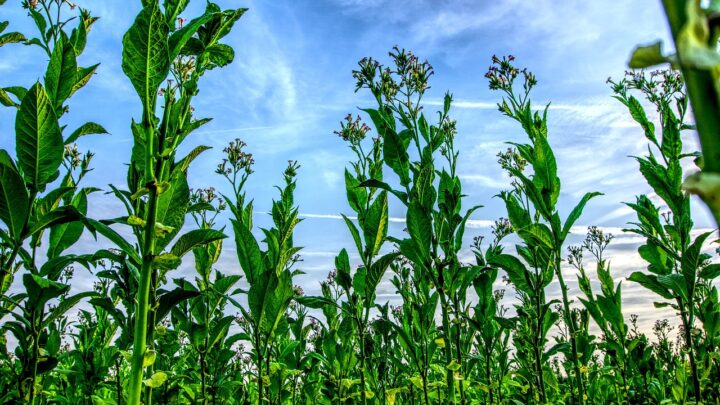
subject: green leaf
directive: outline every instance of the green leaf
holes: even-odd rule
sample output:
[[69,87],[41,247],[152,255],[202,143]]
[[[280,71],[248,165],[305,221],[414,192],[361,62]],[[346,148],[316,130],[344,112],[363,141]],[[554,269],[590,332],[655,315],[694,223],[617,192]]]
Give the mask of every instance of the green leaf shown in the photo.
[[77,68],[76,56],[72,44],[68,43],[67,37],[63,34],[60,38],[52,52],[45,76],[45,85],[48,96],[53,103],[54,110],[58,116],[62,116],[62,105],[68,97],[72,94],[73,88],[76,82]]
[[508,217],[515,231],[528,227],[532,222],[529,214],[520,204],[517,198],[513,193],[503,192],[499,196],[504,200],[508,214]]
[[91,219],[87,219],[87,223],[88,229],[95,235],[96,232],[101,234],[111,241],[126,254],[137,264],[141,263],[141,260],[134,248],[119,234],[114,230],[101,222]]
[[186,175],[176,174],[170,182],[169,188],[159,195],[157,206],[157,222],[173,229],[161,237],[159,235],[156,242],[156,246],[157,250],[164,249],[177,234],[184,224],[185,218],[190,201],[190,193]]
[[712,280],[720,276],[720,264],[716,263],[712,264],[711,264],[704,267],[699,274],[699,278],[700,277],[706,280]]
[[308,308],[317,309],[321,309],[327,306],[337,306],[334,300],[325,297],[319,296],[304,296],[300,297],[296,297],[295,300],[300,304]]
[[99,65],[98,63],[87,68],[78,68],[77,70],[75,83],[72,89],[72,93],[76,92],[87,84],[92,76],[94,75]]
[[504,270],[507,274],[511,282],[520,290],[529,293],[533,291],[527,281],[526,276],[527,270],[524,264],[517,258],[511,255],[504,254],[488,256],[488,263]]
[[12,43],[21,43],[26,41],[26,40],[25,36],[20,33],[16,32],[12,32],[1,35],[0,36],[0,47]]
[[[181,50],[187,42],[198,30],[202,25],[206,23],[214,17],[214,13],[210,13],[206,12],[206,13],[184,24],[182,28],[173,32],[168,41],[170,60],[174,60],[179,55]],[[168,21],[168,24],[173,24],[175,21]]]
[[686,282],[685,278],[682,274],[676,273],[665,275],[657,276],[657,281],[662,285],[672,291],[676,297],[679,297],[686,302],[689,300],[688,284]]
[[182,257],[194,248],[205,245],[214,241],[223,239],[227,237],[223,232],[212,229],[195,229],[179,237],[175,244],[172,247],[171,252],[178,257]]
[[367,201],[367,191],[364,187],[359,187],[360,183],[346,168],[344,173],[345,177],[346,198],[352,210],[358,213],[364,208]]
[[576,205],[570,213],[563,226],[560,236],[560,242],[563,242],[566,238],[575,222],[579,219],[588,201],[594,197],[602,195],[602,193],[596,192],[585,193],[580,202]]
[[388,230],[388,200],[387,191],[382,191],[371,204],[369,209],[361,222],[367,250],[371,257],[377,255],[387,236]]
[[649,275],[639,272],[633,272],[627,280],[633,281],[638,283],[644,287],[654,292],[664,298],[670,300],[675,298],[673,296],[666,286],[658,281],[658,276],[653,275]]
[[18,105],[12,100],[8,94],[5,89],[0,88],[0,104],[1,104],[7,107],[17,107]]
[[186,8],[190,0],[163,0],[163,8],[165,11],[167,22],[168,25],[172,27],[180,13]]
[[235,54],[233,48],[228,45],[224,44],[215,44],[207,48],[205,52],[208,58],[209,62],[209,69],[212,69],[216,67],[223,67],[229,64],[234,60]]
[[86,291],[67,297],[60,301],[58,305],[50,312],[43,322],[43,326],[46,327],[48,326],[57,319],[58,319],[80,302],[84,298],[97,296],[97,293],[93,291]]
[[248,282],[253,285],[263,271],[264,267],[261,251],[257,241],[252,233],[245,224],[237,220],[231,220],[235,236],[236,251],[241,268]]
[[349,257],[346,249],[343,248],[340,252],[335,259],[336,277],[339,286],[346,290],[349,290],[352,284],[352,281],[350,273],[350,266]]
[[704,243],[712,232],[706,232],[699,235],[692,243],[685,252],[682,258],[681,265],[681,271],[684,278],[687,290],[687,294],[690,298],[693,294],[696,281],[696,276],[698,268],[703,260],[701,255],[701,251]]
[[36,83],[23,98],[15,121],[16,139],[16,154],[18,158],[18,164],[30,189],[40,192],[44,191],[47,182],[51,180],[57,171],[62,161],[64,149],[64,145],[57,117],[44,89],[40,83]]
[[0,218],[8,228],[10,234],[16,242],[20,242],[24,227],[28,219],[30,201],[23,180],[13,167],[4,163],[0,163]]
[[399,135],[392,129],[388,129],[385,134],[383,145],[383,159],[387,164],[399,177],[402,186],[408,186],[410,183],[410,162],[407,147],[403,142]]
[[432,237],[432,219],[429,214],[425,212],[423,208],[417,200],[411,200],[407,213],[407,227],[411,237],[417,247],[418,252],[421,256],[423,261],[426,262],[430,260],[430,252]]
[[367,271],[365,279],[365,293],[364,295],[366,299],[365,305],[368,309],[375,305],[375,296],[377,288],[386,271],[395,260],[399,257],[399,253],[395,252],[391,252],[381,257],[371,264],[369,271]]
[[122,67],[123,71],[128,77],[143,103],[144,107],[152,113],[159,86],[168,75],[171,63],[168,42],[169,28],[156,0],[148,3],[138,15],[130,28],[123,37],[123,44]]
[[[347,226],[350,231],[359,253],[363,252],[362,242],[360,234],[357,228],[350,218],[346,217],[343,213],[342,216]],[[363,259],[364,261],[364,255],[362,255]]]
[[[83,222],[72,222],[61,224],[51,228],[50,235],[48,253],[48,258],[58,257],[62,252],[70,247],[78,241],[82,234],[84,227]],[[84,188],[74,196],[71,203],[83,216],[87,214],[87,192]]]
[[635,97],[631,96],[629,98],[625,103],[628,108],[631,115],[634,120],[640,124],[644,131],[646,138],[654,144],[658,146],[658,143],[655,134],[655,127],[653,123],[649,121],[646,114],[644,109],[639,101]]
[[557,174],[557,165],[555,157],[551,147],[548,142],[546,136],[536,136],[534,139],[534,146],[533,150],[534,154],[533,168],[535,172],[535,179],[539,179],[543,186],[541,189],[544,197],[546,197],[546,202],[551,207],[555,206],[559,194],[560,186]]
[[153,257],[153,264],[157,269],[164,270],[173,270],[179,267],[181,263],[181,259],[177,256],[171,253],[164,253]]
[[668,58],[662,55],[662,41],[657,41],[651,44],[637,47],[633,50],[630,60],[628,64],[631,69],[642,69],[655,66],[663,63],[668,62]]
[[157,356],[156,350],[148,349],[144,352],[143,359],[143,368],[148,367],[154,364]]
[[36,274],[25,273],[23,276],[23,285],[27,291],[33,293],[28,295],[27,307],[33,310],[41,310],[49,300],[57,298],[67,293],[70,289],[69,285],[64,284],[44,278]]
[[31,223],[29,227],[30,228],[29,235],[35,235],[45,230],[57,225],[69,223],[70,222],[84,220],[85,216],[80,213],[74,206],[71,205],[67,206],[62,206],[55,209],[42,216],[42,217],[35,222]]
[[107,130],[99,124],[92,122],[87,122],[73,132],[64,142],[66,145],[71,144],[75,142],[82,136],[93,134],[108,134]]
[[166,292],[159,296],[158,301],[158,307],[156,311],[156,319],[161,320],[165,318],[170,313],[171,309],[177,307],[180,302],[199,296],[200,292],[192,290],[188,290],[180,287],[176,288],[176,289]]
[[185,173],[189,167],[189,166],[199,155],[208,150],[212,147],[201,145],[194,148],[181,160],[177,164],[174,169],[174,171],[179,171]]

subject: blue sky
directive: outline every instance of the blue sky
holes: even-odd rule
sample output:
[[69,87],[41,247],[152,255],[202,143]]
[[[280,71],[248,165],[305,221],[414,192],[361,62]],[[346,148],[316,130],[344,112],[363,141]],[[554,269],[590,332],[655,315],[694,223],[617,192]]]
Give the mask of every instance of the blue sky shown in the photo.
[[[257,163],[247,192],[255,198],[258,211],[268,210],[287,160],[298,160],[301,165],[296,199],[306,220],[299,226],[295,242],[305,247],[300,268],[308,273],[297,281],[311,293],[332,267],[333,256],[343,247],[353,246],[339,214],[350,212],[345,200],[342,171],[352,154],[333,132],[347,113],[373,104],[366,94],[355,92],[351,73],[360,58],[368,55],[387,63],[387,53],[395,44],[411,50],[434,66],[426,110],[435,109],[446,89],[453,93],[456,101],[453,113],[458,122],[459,171],[469,205],[482,204],[466,236],[489,235],[488,222],[503,215],[503,207],[494,195],[508,186],[494,157],[510,141],[524,141],[520,128],[496,111],[497,95],[489,91],[484,76],[492,55],[515,54],[518,64],[530,68],[540,81],[534,93],[535,104],[551,102],[549,137],[558,158],[563,190],[560,200],[561,212],[566,213],[586,191],[602,191],[606,195],[593,201],[580,222],[573,243],[582,239],[586,225],[601,225],[618,237],[608,253],[617,279],[643,267],[635,251],[639,240],[619,231],[633,216],[621,203],[634,200],[636,194],[649,192],[630,156],[644,153],[647,142],[622,106],[612,98],[605,79],[622,75],[633,46],[668,37],[659,1],[628,0],[604,2],[570,1],[332,0],[277,0],[269,1],[219,1],[220,6],[250,8],[226,40],[237,51],[234,64],[207,74],[195,103],[197,117],[213,117],[213,121],[188,139],[186,149],[202,144],[215,147],[195,162],[190,171],[191,186],[225,188],[223,179],[213,173],[223,146],[236,137],[245,140]],[[72,128],[89,119],[104,125],[112,135],[82,138],[79,147],[97,153],[87,185],[123,184],[131,145],[130,120],[140,114],[139,100],[120,68],[121,38],[140,7],[140,1],[76,1],[101,18],[92,30],[81,64],[102,63],[91,83],[73,98],[67,123]],[[29,85],[43,76],[46,56],[36,49],[22,46],[0,47],[0,86]],[[650,294],[626,281],[626,313],[655,314]],[[2,7],[3,19],[11,20],[11,29],[33,33],[25,11],[16,0]],[[14,151],[13,110],[0,109],[0,147]],[[119,205],[107,196],[96,195],[89,215],[99,218],[115,216]],[[227,273],[238,272],[231,243],[227,243],[220,267]],[[696,205],[696,224],[703,228],[712,224],[704,208]],[[192,18],[205,3],[195,0],[183,16]],[[404,217],[399,203],[392,202],[392,216]],[[381,288],[384,297],[392,298],[392,287],[386,282]],[[398,219],[390,231],[399,236],[404,226]],[[577,292],[571,270],[567,269],[573,292]],[[687,148],[695,148],[695,139],[687,139]]]

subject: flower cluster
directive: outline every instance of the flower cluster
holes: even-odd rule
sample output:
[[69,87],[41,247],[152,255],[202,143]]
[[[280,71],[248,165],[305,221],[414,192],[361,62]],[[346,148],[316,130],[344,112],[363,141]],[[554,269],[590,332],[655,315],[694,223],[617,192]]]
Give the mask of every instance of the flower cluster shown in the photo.
[[229,145],[222,150],[227,155],[218,166],[216,170],[216,173],[228,176],[233,173],[244,171],[248,174],[252,173],[252,167],[254,163],[253,155],[244,151],[244,149],[247,145],[241,140],[236,138],[233,142],[232,140]]
[[222,196],[217,193],[214,187],[207,187],[209,188],[194,189],[190,189],[191,193],[190,200],[192,205],[199,204],[211,204],[217,200],[217,208],[213,208],[217,211],[223,211],[227,206],[227,204]]
[[401,78],[400,87],[406,87],[409,93],[424,93],[429,87],[428,83],[430,76],[435,73],[432,67],[427,61],[420,61],[418,57],[411,52],[404,49],[399,49],[396,45],[389,54],[393,60],[396,67],[395,73]]
[[568,263],[578,269],[582,269],[583,257],[583,246],[568,246]]
[[514,171],[523,172],[526,167],[528,163],[518,152],[515,148],[509,148],[504,152],[500,152],[496,155],[498,158],[498,164],[506,171],[510,172],[510,177],[515,177],[511,172]]
[[602,254],[614,237],[611,233],[605,234],[602,229],[595,226],[588,227],[588,232],[582,246],[592,254],[598,261],[602,261]]
[[369,126],[361,121],[361,117],[358,115],[354,121],[351,114],[348,114],[343,121],[340,122],[341,128],[339,131],[334,131],[334,133],[344,140],[352,145],[358,145],[366,136],[370,130]]
[[[381,64],[374,59],[365,57],[358,62],[359,69],[353,70],[352,74],[356,81],[356,91],[362,88],[368,88],[378,99],[382,97],[388,102],[392,102],[400,92],[407,98],[414,94],[423,94],[429,87],[429,78],[434,72],[432,66],[426,61],[420,61],[418,57],[411,52],[395,46],[389,54],[395,66],[394,70]],[[404,103],[411,103],[405,99]],[[412,105],[406,105],[409,109]]]
[[511,63],[516,59],[512,54],[501,59],[494,54],[492,58],[492,64],[484,76],[489,79],[489,88],[492,90],[502,90],[507,92],[511,92],[515,80],[521,73],[524,78],[523,88],[528,93],[531,88],[537,84],[537,79],[531,72],[526,69],[520,70]]
[[509,219],[505,218],[498,218],[491,227],[492,233],[497,241],[501,240],[514,232],[513,227]]
[[648,72],[644,71],[626,71],[624,77],[617,82],[608,77],[607,82],[610,86],[613,92],[619,95],[623,98],[629,98],[628,91],[633,89],[641,91],[646,97],[649,102],[655,105],[659,112],[662,106],[676,101],[682,115],[686,112],[683,101],[686,101],[686,96],[684,82],[680,72],[668,69],[666,70],[656,70]]

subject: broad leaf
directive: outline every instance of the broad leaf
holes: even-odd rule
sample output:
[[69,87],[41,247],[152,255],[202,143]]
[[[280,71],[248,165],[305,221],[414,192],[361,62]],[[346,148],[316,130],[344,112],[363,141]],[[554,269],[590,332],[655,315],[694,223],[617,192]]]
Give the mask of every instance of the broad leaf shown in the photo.
[[16,154],[18,158],[18,164],[30,189],[40,192],[44,191],[46,185],[55,175],[62,161],[64,149],[64,143],[56,114],[44,89],[40,83],[36,83],[27,93],[22,100],[20,108],[16,117],[15,127],[16,133]]
[[14,238],[16,242],[19,242],[25,225],[27,221],[29,210],[29,198],[23,180],[17,172],[14,167],[0,162],[0,218],[8,228],[10,235]]
[[123,44],[122,67],[123,71],[128,77],[143,103],[144,107],[152,113],[155,99],[160,85],[168,75],[171,61],[168,45],[168,38],[169,28],[156,0],[148,3],[138,15],[133,24],[123,37]]

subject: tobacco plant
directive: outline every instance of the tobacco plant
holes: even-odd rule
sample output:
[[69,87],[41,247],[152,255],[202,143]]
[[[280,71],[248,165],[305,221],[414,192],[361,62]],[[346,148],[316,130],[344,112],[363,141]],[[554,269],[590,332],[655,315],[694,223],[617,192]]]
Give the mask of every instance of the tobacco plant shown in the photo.
[[[383,161],[397,176],[401,189],[395,189],[379,179],[370,179],[360,185],[380,188],[393,194],[406,208],[406,224],[409,238],[390,238],[397,246],[400,253],[412,263],[412,267],[431,283],[438,294],[442,319],[441,333],[435,341],[443,349],[446,392],[445,402],[467,401],[462,380],[463,312],[466,292],[479,268],[461,264],[458,258],[467,219],[479,207],[472,207],[463,213],[461,207],[462,194],[460,181],[456,172],[458,153],[454,147],[456,125],[449,115],[452,98],[447,92],[436,124],[429,124],[422,110],[422,99],[429,86],[428,81],[433,72],[432,67],[411,53],[396,47],[390,53],[394,67],[385,67],[369,57],[360,61],[358,70],[353,73],[357,81],[356,90],[368,88],[378,104],[377,109],[365,109],[383,142]],[[436,165],[435,158],[439,155],[444,158],[443,165]],[[423,389],[426,403],[428,398],[426,385]]]
[[[508,214],[491,225],[492,240],[486,247],[480,234],[469,247],[464,244],[466,223],[478,207],[465,208],[456,147],[456,123],[450,116],[452,97],[446,93],[434,120],[423,108],[433,68],[410,52],[393,47],[389,67],[365,57],[353,73],[358,90],[367,89],[378,105],[364,110],[377,136],[368,140],[371,127],[349,114],[336,132],[355,155],[344,173],[346,198],[352,214],[343,216],[354,246],[340,250],[318,296],[307,296],[292,280],[301,273],[294,231],[301,219],[295,199],[297,163],[290,160],[269,211],[270,227],[256,227],[254,201],[245,191],[255,163],[241,140],[231,141],[217,170],[230,187],[224,195],[211,188],[189,189],[188,166],[209,147],[199,145],[181,157],[188,136],[210,120],[194,118],[193,99],[199,92],[199,79],[208,71],[231,63],[235,52],[222,42],[246,9],[222,10],[212,2],[194,19],[183,18],[188,0],[142,1],[142,9],[123,39],[122,67],[141,100],[142,116],[130,126],[133,142],[125,187],[108,186],[126,212],[102,221],[85,217],[99,190],[80,186],[91,170],[92,153],[81,153],[75,143],[81,136],[107,132],[92,121],[71,132],[64,124],[69,98],[89,81],[98,65],[82,68],[77,63],[96,18],[66,0],[29,0],[23,3],[39,32],[35,36],[6,31],[8,22],[0,22],[0,45],[26,43],[48,58],[42,81],[30,87],[0,87],[0,103],[16,112],[15,154],[0,150],[0,403],[171,404],[497,404],[542,403],[614,404],[715,403],[720,396],[720,309],[716,283],[720,268],[709,253],[710,234],[693,231],[688,190],[699,194],[714,209],[711,120],[713,90],[698,96],[698,83],[713,77],[717,54],[708,40],[715,38],[714,5],[689,1],[679,14],[678,2],[664,1],[679,49],[676,59],[687,81],[674,72],[633,73],[612,85],[615,95],[640,125],[650,145],[646,156],[636,157],[641,173],[655,193],[628,204],[639,216],[630,231],[645,239],[638,252],[648,267],[628,277],[665,299],[655,305],[676,310],[680,326],[658,319],[650,337],[639,326],[639,317],[623,313],[622,283],[613,278],[606,250],[613,236],[593,226],[584,242],[564,257],[566,240],[588,201],[599,193],[587,193],[562,221],[557,206],[561,190],[556,159],[548,140],[548,107],[536,109],[529,99],[536,77],[513,66],[513,58],[495,58],[487,75],[491,89],[502,91],[501,112],[519,123],[528,139],[497,155],[509,177],[509,188],[499,193]],[[221,261],[227,207],[239,269]],[[85,254],[77,254],[84,229],[113,243]],[[705,155],[683,151],[682,131],[699,130]],[[665,61],[657,46],[637,49],[632,65]],[[574,303],[564,279],[568,267],[576,270],[581,294]],[[404,215],[405,229],[398,235],[388,231],[395,203]],[[69,293],[79,273],[94,278],[93,290]],[[376,293],[384,281],[393,286],[400,302],[386,302]],[[705,171],[683,182],[684,161],[691,158]],[[634,94],[640,94],[658,113],[657,125]],[[181,266],[195,273],[186,279],[172,272]],[[596,269],[589,273],[582,254],[589,253]],[[696,125],[687,123],[690,103],[695,107]],[[550,296],[553,283],[559,287],[559,300]],[[512,307],[504,302],[508,292],[514,292]]]
[[[597,374],[612,380],[616,403],[622,403],[631,399],[629,379],[631,378],[630,369],[630,353],[640,342],[636,339],[628,339],[630,330],[624,319],[622,311],[622,296],[621,283],[615,284],[610,272],[610,265],[603,256],[606,249],[613,238],[612,234],[605,234],[600,228],[590,227],[586,238],[581,246],[570,247],[568,260],[578,271],[578,284],[585,297],[578,298],[604,335],[600,346],[606,354],[605,364],[615,370],[615,376],[600,374],[600,370],[593,370],[592,374]],[[583,255],[585,251],[589,252],[596,261],[596,272],[600,285],[600,293],[595,294],[589,277],[584,266]]]
[[[88,268],[93,261],[93,257],[63,253],[81,237],[88,196],[94,189],[78,187],[80,182],[89,171],[92,153],[80,154],[74,143],[81,135],[107,132],[100,126],[89,122],[70,133],[60,121],[68,111],[67,100],[87,83],[98,65],[87,68],[78,67],[77,58],[84,50],[88,31],[96,19],[83,9],[77,17],[64,20],[65,1],[23,2],[39,32],[39,38],[27,39],[20,33],[8,33],[0,36],[0,44],[19,42],[38,46],[49,59],[42,84],[39,80],[29,88],[17,86],[3,88],[0,95],[3,105],[16,109],[15,132],[15,159],[5,150],[0,151],[0,217],[6,228],[1,230],[2,250],[0,269],[0,298],[2,306],[1,317],[8,315],[13,319],[2,324],[2,334],[11,333],[17,341],[13,358],[3,352],[3,361],[8,363],[16,386],[4,392],[5,400],[34,404],[42,394],[42,376],[56,367],[59,361],[60,334],[65,314],[81,300],[94,295],[92,291],[69,295],[72,263],[78,263]],[[10,288],[15,274],[22,271],[23,293],[11,293]],[[73,18],[77,25],[69,32],[65,29]],[[47,250],[43,249],[44,236],[48,236]],[[0,25],[0,31],[9,25],[5,22]]]
[[[571,365],[574,382],[571,394],[573,402],[584,403],[585,392],[578,348],[578,327],[571,310],[567,287],[562,272],[563,245],[573,225],[580,217],[587,202],[601,193],[594,192],[585,194],[563,223],[556,206],[560,191],[560,180],[557,175],[557,163],[548,140],[547,118],[548,104],[541,113],[533,110],[529,96],[537,81],[534,75],[525,69],[521,71],[512,64],[514,57],[501,58],[493,57],[493,65],[485,76],[489,79],[491,90],[498,90],[505,94],[503,100],[498,106],[501,112],[519,123],[530,140],[530,144],[511,143],[515,148],[501,155],[499,162],[513,180],[513,189],[499,194],[505,203],[510,221],[514,230],[524,243],[516,247],[517,253],[533,270],[529,271],[520,260],[512,256],[487,259],[506,270],[511,281],[520,292],[523,305],[519,309],[528,313],[536,323],[529,326],[532,336],[531,346],[534,353],[538,393],[541,402],[546,400],[542,353],[549,328],[555,321],[550,305],[555,301],[546,302],[545,288],[556,278],[560,288],[564,331],[570,344],[570,351],[555,347],[563,352]],[[516,86],[515,79],[522,74],[523,86]],[[532,169],[532,174],[525,175],[526,168]]]
[[347,301],[342,307],[344,315],[353,320],[356,333],[357,349],[359,353],[360,393],[363,405],[367,403],[367,399],[375,395],[367,386],[366,375],[367,360],[366,343],[370,311],[374,307],[377,287],[389,267],[398,257],[398,252],[389,252],[377,258],[387,238],[389,221],[388,204],[388,192],[374,187],[359,187],[368,180],[383,181],[382,142],[380,138],[373,138],[368,152],[363,150],[363,141],[370,127],[361,123],[359,116],[355,121],[349,114],[337,133],[343,140],[349,143],[351,150],[357,155],[357,161],[352,163],[353,171],[345,170],[345,184],[348,203],[357,216],[358,227],[347,216],[343,217],[355,243],[362,264],[352,276],[348,252],[344,248],[337,257],[335,281],[344,291]]
[[674,55],[663,55],[661,41],[635,48],[629,64],[632,69],[646,68],[669,62],[682,73],[689,103],[692,107],[690,114],[695,117],[695,128],[698,134],[702,150],[702,157],[698,160],[701,171],[690,176],[684,181],[684,189],[699,196],[706,204],[714,215],[716,222],[720,225],[720,120],[720,93],[717,68],[720,63],[717,40],[720,29],[717,23],[716,15],[720,8],[717,2],[706,3],[696,0],[663,0],[662,3],[669,25],[676,51]]
[[283,173],[285,185],[280,189],[280,198],[272,203],[271,214],[273,225],[270,229],[261,229],[265,237],[266,250],[262,251],[258,242],[253,233],[253,201],[247,201],[244,186],[252,171],[253,157],[243,150],[245,144],[238,139],[225,149],[227,155],[216,171],[225,177],[232,186],[233,194],[230,198],[226,197],[232,215],[231,222],[235,237],[237,255],[240,266],[250,287],[247,293],[248,311],[242,305],[237,305],[247,322],[246,339],[251,342],[254,351],[253,358],[256,368],[256,380],[257,384],[256,403],[274,402],[270,388],[271,364],[273,357],[272,348],[279,336],[287,332],[288,324],[285,315],[290,302],[296,295],[292,281],[293,276],[300,273],[292,268],[299,259],[298,253],[301,249],[293,244],[294,227],[301,221],[298,217],[298,209],[294,204],[295,179],[299,165],[291,160]]
[[[133,348],[128,402],[138,404],[145,385],[145,404],[150,405],[152,390],[163,382],[162,372],[152,373],[155,325],[162,319],[157,313],[157,303],[163,299],[158,290],[167,273],[180,265],[182,257],[193,249],[224,237],[223,233],[210,229],[199,229],[187,232],[178,238],[170,250],[164,251],[183,227],[190,199],[186,173],[192,160],[208,148],[203,146],[197,147],[180,160],[176,158],[177,149],[189,134],[210,120],[193,118],[192,98],[198,94],[198,81],[207,71],[227,65],[235,57],[232,48],[220,42],[246,10],[240,9],[222,11],[215,3],[208,3],[202,15],[185,23],[178,17],[188,5],[188,1],[165,1],[162,7],[155,1],[144,1],[142,9],[123,39],[123,69],[139,96],[142,106],[142,118],[131,125],[134,142],[128,173],[128,189],[124,191],[113,187],[114,193],[124,203],[128,217],[107,222],[129,224],[137,241],[138,250],[104,223],[93,221],[94,228],[115,243],[127,256],[126,260],[132,273],[137,272],[138,285],[134,318]],[[162,104],[162,117],[157,117],[159,99]],[[143,382],[144,370],[147,366],[150,377]]]
[[[627,77],[617,82],[610,81],[615,97],[627,107],[634,120],[639,123],[650,145],[647,156],[636,157],[641,173],[659,199],[660,206],[646,195],[636,196],[636,202],[627,204],[637,215],[637,221],[629,231],[641,236],[647,240],[637,251],[647,263],[647,272],[634,271],[629,278],[663,298],[673,303],[655,303],[657,307],[670,306],[679,313],[684,335],[684,348],[688,359],[693,389],[691,393],[698,403],[702,400],[702,376],[699,367],[700,342],[693,337],[698,307],[709,287],[703,285],[717,276],[714,267],[704,270],[711,256],[702,251],[711,231],[693,235],[693,222],[691,214],[689,194],[683,190],[683,160],[696,157],[696,153],[683,153],[682,132],[692,128],[684,122],[688,111],[688,100],[680,74],[670,71],[658,71],[650,73],[628,73]],[[639,93],[658,110],[661,131],[656,131],[655,125],[648,117],[640,101],[633,96],[633,92]]]
[[477,295],[477,302],[473,308],[472,316],[467,318],[468,324],[473,331],[470,335],[474,341],[473,350],[477,353],[468,360],[468,367],[471,371],[476,366],[480,371],[481,383],[487,393],[485,400],[489,403],[503,403],[504,398],[503,383],[510,370],[510,351],[508,346],[511,335],[511,331],[515,326],[516,319],[505,317],[506,309],[500,302],[504,296],[504,290],[492,290],[497,280],[499,267],[490,266],[490,260],[502,254],[503,248],[502,244],[503,239],[512,233],[512,226],[508,219],[502,218],[495,222],[492,228],[493,240],[484,253],[482,249],[483,237],[476,237],[474,243],[474,253],[476,257],[477,265],[482,267],[483,271],[472,282]]

